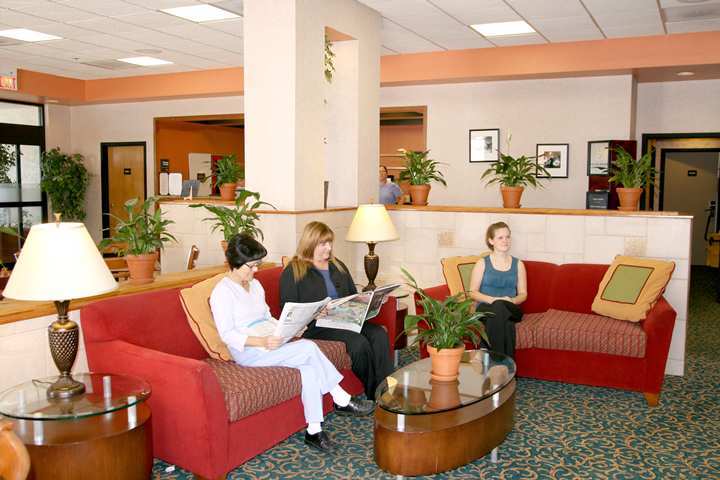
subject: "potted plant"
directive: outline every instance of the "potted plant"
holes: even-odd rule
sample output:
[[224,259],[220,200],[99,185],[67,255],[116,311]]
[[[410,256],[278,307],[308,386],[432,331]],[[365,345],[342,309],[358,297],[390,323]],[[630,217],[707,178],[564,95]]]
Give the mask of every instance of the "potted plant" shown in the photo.
[[440,163],[427,157],[430,150],[422,151],[399,149],[405,158],[405,169],[399,175],[399,180],[409,182],[409,187],[412,203],[414,205],[427,205],[427,200],[431,186],[430,182],[435,181],[445,186],[447,185],[443,175],[438,169]]
[[135,198],[125,201],[124,206],[127,213],[126,219],[113,216],[117,221],[114,234],[109,238],[103,239],[98,246],[101,250],[112,244],[124,246],[116,250],[125,256],[130,274],[130,284],[142,284],[154,282],[153,274],[157,257],[158,250],[163,248],[163,244],[170,241],[176,241],[175,237],[167,231],[168,225],[175,223],[171,220],[162,219],[162,211],[158,208],[151,212],[151,208],[156,206],[157,198],[150,197],[141,204],[140,208],[135,208],[139,200]]
[[235,199],[235,193],[238,181],[244,180],[244,167],[237,162],[236,154],[223,155],[215,164],[214,171],[212,175],[215,179],[216,184],[219,186],[220,194],[222,200],[231,201]]
[[260,217],[255,210],[264,205],[274,209],[275,207],[267,202],[261,201],[259,192],[254,192],[247,190],[241,190],[236,199],[234,208],[229,208],[223,205],[205,204],[193,204],[189,206],[192,208],[205,208],[215,216],[204,218],[203,221],[213,221],[211,232],[221,229],[223,236],[221,243],[224,252],[227,247],[227,242],[235,235],[242,232],[250,235],[255,238],[264,239],[263,233],[256,224]]
[[490,177],[488,185],[499,182],[504,208],[520,208],[520,200],[525,186],[531,186],[535,188],[542,186],[537,176],[538,174],[550,177],[549,172],[535,161],[536,156],[528,157],[524,155],[516,158],[498,151],[499,159],[491,164],[481,177],[483,179]]
[[431,360],[431,376],[433,380],[451,382],[457,379],[461,357],[465,349],[463,340],[469,340],[477,346],[482,338],[489,343],[484,326],[481,320],[486,314],[479,312],[472,312],[473,299],[464,299],[463,293],[448,297],[442,302],[427,295],[425,291],[419,287],[411,274],[404,269],[401,269],[407,281],[407,285],[417,292],[420,298],[419,302],[423,310],[422,314],[406,316],[403,334],[409,335],[417,330],[417,334],[411,345],[421,342],[426,344]]
[[657,171],[652,165],[652,148],[639,159],[636,161],[622,146],[617,146],[614,150],[616,157],[611,168],[613,176],[608,181],[623,186],[616,188],[620,205],[618,209],[624,211],[637,211],[640,197],[645,186],[650,182],[654,182]]
[[40,184],[41,188],[49,197],[53,211],[61,213],[65,221],[83,221],[86,216],[84,205],[85,196],[89,182],[89,175],[83,161],[83,156],[79,154],[70,155],[62,152],[58,147],[44,153],[42,157],[41,166],[42,179]]
[[[2,261],[0,258],[0,300],[4,299],[3,298],[2,293],[11,275],[11,272]],[[0,235],[7,235],[16,238],[21,238],[18,232],[18,229],[19,228],[5,225],[1,225],[0,228]]]

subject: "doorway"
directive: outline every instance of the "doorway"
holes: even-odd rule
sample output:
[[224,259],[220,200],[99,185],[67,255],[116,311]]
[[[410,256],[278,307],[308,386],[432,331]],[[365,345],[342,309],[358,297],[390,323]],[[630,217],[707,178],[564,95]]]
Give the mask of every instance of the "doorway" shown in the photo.
[[[720,148],[694,149],[677,149],[667,148],[662,150],[660,159],[661,167],[659,206],[661,210],[670,210],[689,214],[694,216],[692,236],[692,250],[691,265],[705,265],[706,257],[706,246],[705,233],[708,217],[708,210],[718,199],[718,174],[720,167]],[[713,221],[708,227],[710,233],[714,233],[717,225]]]
[[141,203],[147,198],[146,142],[125,142],[121,143],[101,143],[102,220],[103,228],[103,237],[108,237],[115,227],[116,221],[112,216],[125,217],[124,203],[129,199],[138,198]]

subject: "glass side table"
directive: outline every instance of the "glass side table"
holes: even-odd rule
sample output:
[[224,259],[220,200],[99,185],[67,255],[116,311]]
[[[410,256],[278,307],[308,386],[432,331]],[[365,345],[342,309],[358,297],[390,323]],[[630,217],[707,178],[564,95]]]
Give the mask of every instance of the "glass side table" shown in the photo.
[[49,478],[58,480],[84,478],[123,479],[146,479],[150,477],[153,463],[150,412],[145,400],[151,395],[151,387],[146,381],[132,376],[91,373],[72,375],[76,380],[85,383],[86,393],[66,399],[48,399],[46,389],[55,381],[56,377],[35,380],[18,385],[0,394],[0,414],[14,423],[14,430],[26,446],[31,458],[30,478],[38,479]]

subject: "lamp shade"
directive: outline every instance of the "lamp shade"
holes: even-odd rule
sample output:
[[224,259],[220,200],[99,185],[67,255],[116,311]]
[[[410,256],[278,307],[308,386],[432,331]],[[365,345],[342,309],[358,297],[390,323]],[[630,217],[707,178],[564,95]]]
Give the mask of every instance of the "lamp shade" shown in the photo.
[[366,204],[358,207],[345,240],[353,242],[380,242],[394,240],[400,238],[384,205],[380,204]]
[[7,298],[34,301],[61,301],[97,295],[116,289],[118,285],[85,227],[82,223],[63,223],[59,222],[35,225],[31,228],[3,294]]

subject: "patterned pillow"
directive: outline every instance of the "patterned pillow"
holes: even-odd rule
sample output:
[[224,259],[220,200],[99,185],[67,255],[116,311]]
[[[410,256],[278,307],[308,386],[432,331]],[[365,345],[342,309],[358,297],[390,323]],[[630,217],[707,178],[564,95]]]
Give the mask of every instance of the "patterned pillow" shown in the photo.
[[190,327],[203,347],[212,358],[229,361],[232,357],[227,347],[221,339],[216,327],[212,314],[209,302],[210,295],[216,284],[227,274],[221,273],[180,291],[180,299]]
[[637,322],[644,319],[648,311],[652,308],[664,291],[675,268],[675,263],[670,261],[663,261],[623,256],[617,256],[606,272],[601,282],[591,309],[598,314],[617,319]]

